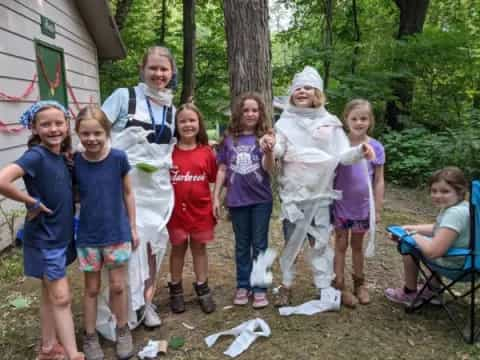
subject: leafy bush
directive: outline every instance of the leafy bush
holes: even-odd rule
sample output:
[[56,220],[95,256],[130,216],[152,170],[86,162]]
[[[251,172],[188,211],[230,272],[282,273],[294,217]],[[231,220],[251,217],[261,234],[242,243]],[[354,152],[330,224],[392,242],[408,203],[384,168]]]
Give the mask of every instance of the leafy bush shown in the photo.
[[465,122],[464,126],[460,128],[450,129],[435,133],[423,128],[413,128],[404,130],[400,132],[391,132],[384,135],[381,139],[385,147],[387,156],[386,173],[387,179],[393,182],[410,186],[416,186],[424,184],[431,174],[436,170],[446,166],[458,166],[463,170],[468,178],[480,178],[480,159],[478,155],[480,151],[480,135],[478,129],[480,125],[480,113],[476,111],[470,114],[470,120]]

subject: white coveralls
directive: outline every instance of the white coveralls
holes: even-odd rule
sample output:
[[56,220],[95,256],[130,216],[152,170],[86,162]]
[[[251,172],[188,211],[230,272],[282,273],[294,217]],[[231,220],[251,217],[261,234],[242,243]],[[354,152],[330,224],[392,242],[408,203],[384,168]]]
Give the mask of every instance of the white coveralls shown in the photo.
[[[170,179],[170,169],[172,165],[172,154],[176,139],[171,139],[169,144],[150,143],[146,137],[154,131],[149,131],[137,126],[124,128],[120,131],[112,131],[112,146],[125,151],[132,169],[129,173],[135,197],[137,232],[140,240],[138,248],[133,251],[128,266],[128,324],[131,329],[137,327],[142,319],[137,318],[137,312],[145,303],[144,293],[145,283],[150,277],[149,271],[147,247],[149,244],[156,261],[156,271],[158,272],[167,249],[169,236],[166,225],[172,214],[174,203],[174,194]],[[108,339],[115,340],[115,327],[116,323],[108,304],[108,286],[106,286],[98,297],[97,318],[97,331]],[[148,123],[150,119],[145,102],[145,96],[142,87],[136,87],[137,103],[134,118]],[[108,284],[106,276],[102,284]]]
[[333,182],[336,168],[339,163],[349,165],[363,158],[361,146],[350,147],[349,141],[338,118],[331,114],[324,108],[302,108],[288,105],[275,125],[276,136],[275,155],[281,162],[279,181],[286,244],[281,255],[280,262],[283,284],[288,287],[292,285],[295,274],[295,260],[304,245],[306,239],[313,243],[307,254],[312,268],[315,286],[319,289],[330,287],[334,278],[333,265],[334,252],[330,244],[330,235],[331,231],[329,206],[334,199],[340,198],[341,194],[333,189]]

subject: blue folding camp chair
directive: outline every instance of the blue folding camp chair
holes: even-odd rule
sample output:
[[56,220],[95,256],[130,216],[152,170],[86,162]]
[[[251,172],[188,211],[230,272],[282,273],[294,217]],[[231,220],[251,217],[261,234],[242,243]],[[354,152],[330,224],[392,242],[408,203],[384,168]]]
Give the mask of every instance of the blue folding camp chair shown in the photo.
[[[399,239],[398,250],[403,255],[411,255],[417,259],[419,271],[425,282],[410,305],[406,307],[406,312],[412,312],[431,302],[434,298],[441,299],[442,294],[447,293],[451,296],[447,301],[439,301],[457,330],[467,343],[473,344],[480,332],[476,327],[475,298],[475,292],[480,286],[476,284],[480,271],[480,231],[476,231],[480,228],[480,180],[476,180],[471,183],[470,200],[470,239],[469,248],[451,248],[443,257],[460,257],[464,258],[463,266],[455,269],[443,267],[422,255],[419,249],[415,247],[415,241],[401,226],[388,226],[386,230]],[[464,297],[468,300],[468,313],[464,322],[451,307],[455,302]],[[452,291],[452,287],[458,283],[463,283],[467,285],[460,295]],[[429,298],[424,298],[423,293],[428,288],[432,294]],[[432,280],[436,280],[436,286],[431,285]]]

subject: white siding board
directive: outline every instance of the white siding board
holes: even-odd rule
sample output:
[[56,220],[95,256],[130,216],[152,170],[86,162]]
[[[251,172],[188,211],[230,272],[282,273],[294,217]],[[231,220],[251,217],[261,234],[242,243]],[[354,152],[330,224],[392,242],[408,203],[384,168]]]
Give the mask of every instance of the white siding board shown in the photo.
[[[24,112],[26,108],[30,106],[34,102],[33,99],[31,103],[25,102],[1,102],[0,104],[1,112],[0,116],[0,120],[6,124],[12,125],[13,128],[15,128],[15,125],[19,125],[19,119],[22,113]],[[0,139],[0,147],[4,145]]]
[[[0,89],[9,95],[20,96],[25,90],[29,86],[30,82],[29,80],[22,80],[7,78],[0,77]],[[35,101],[39,98],[38,87],[38,82],[34,87],[32,92],[28,98],[24,99],[20,102],[27,102],[27,103]],[[3,110],[3,104],[8,103],[6,104],[11,104],[14,102],[4,101],[0,101],[0,105]],[[0,112],[0,116],[2,116],[2,112]]]
[[[17,13],[11,11],[0,5],[0,13],[7,12],[8,22],[7,20],[8,30],[17,34],[26,34],[26,36],[29,40],[33,40],[36,38],[55,45],[64,49],[64,51],[82,58],[86,61],[95,64],[97,58],[95,50],[91,48],[87,48],[79,44],[72,39],[57,31],[56,38],[53,39],[44,35],[40,32],[40,22],[39,15],[37,21],[31,19]],[[0,28],[4,28],[1,24]]]
[[[2,146],[2,148],[6,148],[8,149],[24,145],[26,144],[30,135],[30,131],[28,130],[24,130],[20,132],[13,134],[0,133],[0,143]],[[4,154],[0,154],[1,157]]]
[[[43,15],[54,21],[56,25],[56,32],[68,37],[75,41],[80,42],[83,46],[87,47],[91,50],[95,51],[95,44],[90,36],[77,12],[68,15],[60,11],[56,8],[44,1],[41,6],[37,1],[32,2],[31,0],[3,0],[4,3],[8,5],[9,8],[19,12],[37,23],[40,29],[40,15]],[[72,17],[75,21],[72,21]]]
[[2,149],[0,151],[0,168],[2,168],[7,165],[11,163],[17,159],[25,152],[26,148],[25,146],[19,146],[21,147]]
[[[14,56],[35,61],[35,49],[33,41],[33,38],[29,38],[22,35],[13,33],[1,27],[0,24],[0,39],[3,39],[0,43],[0,52],[4,54],[11,54]],[[97,62],[92,63],[86,61],[78,55],[70,53],[64,48],[64,55],[66,67],[68,69],[74,69],[81,73],[85,73],[90,76],[98,78]],[[39,37],[39,39],[51,44],[61,47],[56,43],[49,40],[53,40],[45,37]]]

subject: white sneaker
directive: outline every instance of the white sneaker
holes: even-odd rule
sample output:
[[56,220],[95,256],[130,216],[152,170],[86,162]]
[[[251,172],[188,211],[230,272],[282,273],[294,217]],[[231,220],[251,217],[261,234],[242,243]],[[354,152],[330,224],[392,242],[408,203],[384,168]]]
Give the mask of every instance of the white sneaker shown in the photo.
[[146,303],[145,305],[144,314],[143,324],[147,327],[152,328],[158,327],[162,324],[161,320],[156,311],[156,307],[155,305],[150,303]]

